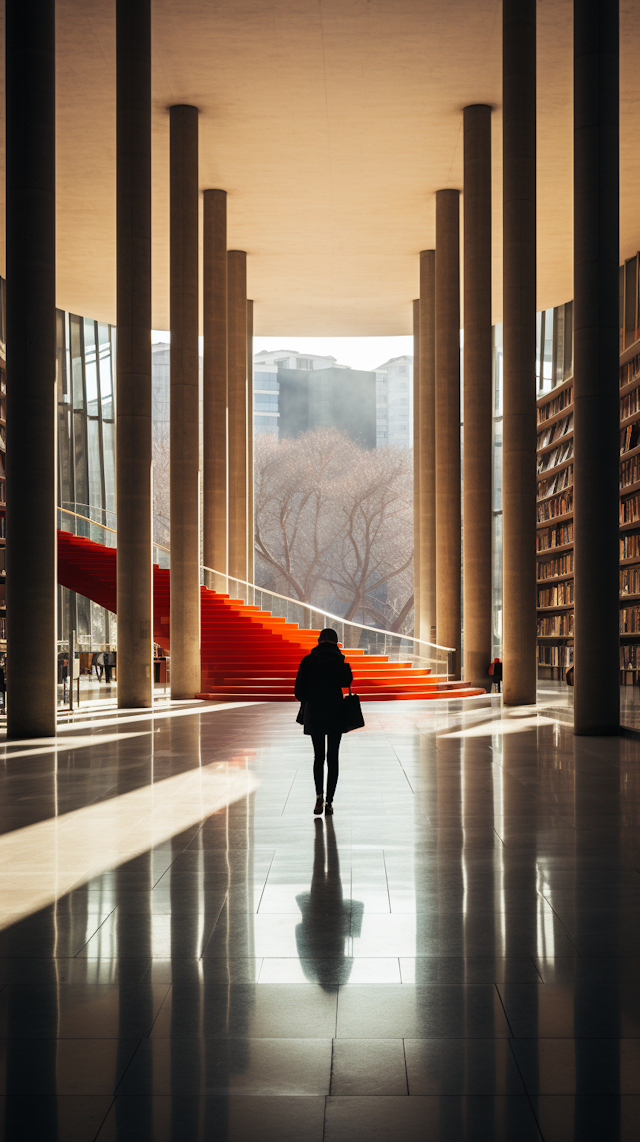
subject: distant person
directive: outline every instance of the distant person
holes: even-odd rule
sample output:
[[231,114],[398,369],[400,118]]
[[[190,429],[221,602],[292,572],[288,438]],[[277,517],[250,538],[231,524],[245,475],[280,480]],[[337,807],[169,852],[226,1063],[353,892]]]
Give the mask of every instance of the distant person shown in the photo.
[[104,657],[105,675],[105,682],[110,685],[112,678],[112,672],[115,668],[116,660],[115,652],[112,650],[105,653]]
[[490,665],[489,668],[488,673],[497,688],[497,692],[500,693],[502,689],[502,663],[500,659],[496,657]]
[[[338,633],[331,628],[326,628],[320,632],[317,646],[301,661],[295,684],[295,696],[302,704],[301,712],[305,735],[311,736],[314,750],[314,776],[316,795],[314,814],[319,816],[325,808],[325,815],[333,814],[333,801],[339,773],[339,749],[343,730],[342,723],[343,688],[349,687],[353,679],[351,668],[338,646]],[[327,762],[327,774],[326,805],[323,800],[325,751]]]
[[0,689],[1,708],[4,713],[6,707],[6,686],[5,661],[0,658]]
[[99,682],[101,682],[103,674],[105,667],[105,652],[98,652],[96,655],[96,672]]

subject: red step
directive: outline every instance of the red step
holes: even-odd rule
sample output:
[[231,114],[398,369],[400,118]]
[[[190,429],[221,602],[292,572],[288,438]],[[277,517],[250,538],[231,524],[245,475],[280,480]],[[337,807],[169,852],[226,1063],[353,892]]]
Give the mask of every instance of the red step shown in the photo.
[[[229,596],[201,587],[201,635],[202,691],[194,697],[208,700],[261,701],[294,701],[293,684],[300,660],[317,641],[319,630],[310,630]],[[345,651],[354,668],[354,676],[360,696],[364,701],[419,700],[469,696],[486,692],[459,681],[452,682],[423,668],[414,670],[410,662],[390,662],[387,655],[368,655],[360,647]],[[117,551],[64,531],[58,531],[58,576],[60,583],[116,613]],[[170,649],[170,571],[154,565],[153,587],[154,597],[153,638],[168,653]]]

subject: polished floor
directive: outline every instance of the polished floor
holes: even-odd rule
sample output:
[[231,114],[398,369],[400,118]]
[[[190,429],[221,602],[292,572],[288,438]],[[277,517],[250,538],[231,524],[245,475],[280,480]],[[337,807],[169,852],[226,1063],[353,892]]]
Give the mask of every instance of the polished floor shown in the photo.
[[638,1140],[640,1131],[640,742],[628,739],[575,739],[560,717],[567,697],[548,689],[537,708],[501,711],[498,698],[478,702],[370,704],[365,709],[367,728],[345,738],[334,818],[314,820],[310,745],[294,722],[296,706],[168,704],[157,713],[118,713],[95,704],[61,726],[58,742],[0,742],[0,1046],[3,1053],[0,1140],[53,1142],[550,1142]]

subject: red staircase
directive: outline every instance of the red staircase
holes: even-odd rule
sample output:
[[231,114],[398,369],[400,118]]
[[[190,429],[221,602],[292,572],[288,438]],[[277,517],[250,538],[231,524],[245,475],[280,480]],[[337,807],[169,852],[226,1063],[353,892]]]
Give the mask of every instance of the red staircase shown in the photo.
[[[201,636],[202,692],[194,696],[204,699],[229,700],[294,701],[293,684],[300,660],[317,642],[318,630],[299,629],[298,625],[201,586]],[[354,675],[354,688],[363,701],[426,699],[472,696],[485,693],[462,682],[448,682],[445,676],[432,675],[428,669],[413,669],[410,663],[392,662],[385,656],[369,655],[360,649],[347,649],[346,654]],[[63,531],[58,531],[58,578],[62,584],[116,613],[116,550]],[[154,640],[169,653],[170,571],[154,566]]]

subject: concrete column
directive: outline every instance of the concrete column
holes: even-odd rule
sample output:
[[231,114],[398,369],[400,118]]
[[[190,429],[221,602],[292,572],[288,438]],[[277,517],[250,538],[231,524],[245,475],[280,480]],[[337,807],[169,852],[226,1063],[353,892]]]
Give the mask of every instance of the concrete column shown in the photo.
[[6,176],[7,326],[7,561],[8,737],[55,736],[57,668],[56,651],[56,446],[55,366],[56,358],[55,289],[55,21],[53,0],[6,0],[6,126],[7,148]]
[[439,644],[454,648],[452,668],[454,677],[460,677],[461,667],[461,469],[460,446],[460,339],[459,190],[447,189],[436,192],[435,312],[435,351],[436,373],[435,396],[436,538],[436,612],[437,640]]
[[247,580],[247,310],[246,287],[246,252],[233,250],[228,252],[228,419],[229,509],[229,575],[242,580]]
[[171,335],[170,363],[171,467],[170,481],[171,547],[171,603],[170,616],[171,696],[175,699],[192,698],[200,689],[199,484],[198,237],[198,111],[194,106],[178,105],[170,108],[170,313]]
[[536,448],[535,360],[536,271],[536,13],[535,0],[503,0],[503,424],[503,704],[510,706],[536,702],[536,562],[535,558]]
[[616,734],[619,728],[619,580],[618,525],[619,437],[617,284],[619,245],[619,20],[617,0],[584,0],[574,5],[574,440],[575,674],[574,729],[575,734]]
[[203,553],[205,566],[225,574],[227,570],[227,196],[224,190],[205,190],[203,198],[203,421]]
[[151,55],[150,0],[116,0],[117,91],[117,457],[117,683],[118,705],[123,708],[149,707],[153,701],[152,476],[151,257]]
[[420,253],[420,289],[419,370],[420,395],[419,402],[420,426],[420,442],[419,455],[420,477],[419,497],[420,507],[420,637],[432,642],[436,642],[436,569],[435,448],[435,250],[427,250]]
[[420,410],[419,406],[420,394],[420,355],[419,351],[420,337],[420,299],[413,300],[413,514],[414,536],[413,571],[414,587],[414,637],[421,638],[420,613],[420,594],[421,590],[420,571],[420,533],[421,527],[420,504],[420,464],[419,460],[420,444]]
[[491,304],[491,108],[485,105],[472,105],[464,109],[464,424],[464,677],[475,685],[489,687],[488,668],[491,660],[492,638],[492,377]]
[[253,300],[247,300],[247,578],[249,582],[255,582],[254,499],[254,447],[253,414],[254,403],[253,396]]

